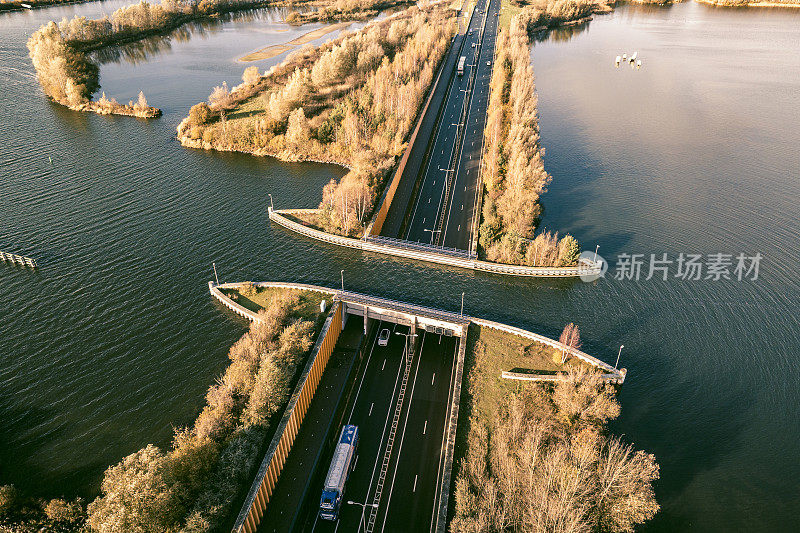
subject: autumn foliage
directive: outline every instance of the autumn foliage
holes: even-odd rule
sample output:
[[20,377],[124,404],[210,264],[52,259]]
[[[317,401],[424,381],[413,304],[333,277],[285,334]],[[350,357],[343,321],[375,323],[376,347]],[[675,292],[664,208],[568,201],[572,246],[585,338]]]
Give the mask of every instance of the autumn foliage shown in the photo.
[[485,190],[482,208],[482,221],[479,234],[480,253],[487,259],[498,262],[536,266],[568,266],[576,264],[580,250],[577,241],[568,235],[559,240],[558,235],[545,231],[535,235],[541,212],[539,198],[551,180],[544,167],[539,135],[537,101],[526,26],[519,15],[512,19],[510,31],[503,28],[498,36],[495,63],[490,90],[490,101],[485,134],[485,151],[482,178]]
[[143,1],[119,8],[110,15],[97,19],[88,19],[84,16],[76,16],[71,19],[64,18],[58,23],[52,21],[44,25],[32,34],[27,44],[31,58],[41,85],[46,95],[56,102],[76,110],[92,111],[102,114],[112,113],[145,117],[160,116],[160,110],[146,105],[142,106],[143,96],[138,102],[125,105],[104,97],[102,101],[91,101],[91,97],[99,88],[99,67],[87,57],[87,52],[122,42],[134,41],[149,35],[171,30],[188,21],[209,16],[210,14],[252,6],[261,3],[254,0],[204,0],[198,3],[173,0],[164,0],[159,4]]
[[[612,386],[604,383],[597,374],[575,366],[564,381],[553,384],[529,383],[522,385],[498,384],[496,376],[488,374],[487,369],[492,367],[479,343],[471,356],[475,358],[475,365],[470,373],[469,395],[472,399],[464,456],[457,468],[455,487],[455,513],[449,529],[454,533],[501,532],[567,533],[632,532],[634,526],[652,518],[659,509],[651,483],[659,477],[659,467],[653,456],[604,433],[604,424],[619,415],[620,409]],[[499,398],[499,404],[485,401],[487,397]],[[508,387],[501,392],[488,390],[497,387]]]
[[190,118],[180,125],[177,133],[185,145],[275,156],[285,160],[318,160],[346,165],[351,170],[340,180],[331,181],[323,189],[320,220],[326,230],[347,235],[358,235],[371,213],[388,171],[406,147],[406,140],[439,64],[455,31],[455,20],[452,10],[441,4],[413,7],[369,25],[354,33],[345,33],[336,39],[319,47],[308,46],[290,55],[284,62],[257,79],[249,71],[240,85],[228,91],[226,84],[215,89],[208,104],[212,112],[211,120],[202,126]]

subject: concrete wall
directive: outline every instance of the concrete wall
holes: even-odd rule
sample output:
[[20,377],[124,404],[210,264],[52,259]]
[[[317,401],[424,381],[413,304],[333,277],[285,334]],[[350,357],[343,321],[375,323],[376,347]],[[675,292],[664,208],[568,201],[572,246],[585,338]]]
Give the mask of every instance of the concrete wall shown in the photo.
[[269,219],[293,231],[324,242],[361,250],[430,262],[474,270],[510,275],[536,277],[574,277],[585,275],[598,274],[601,270],[595,265],[584,265],[573,267],[534,267],[503,264],[471,259],[450,254],[438,252],[434,249],[421,251],[417,245],[405,247],[400,243],[393,244],[367,239],[356,239],[333,234],[314,229],[286,218],[281,212],[291,214],[294,210],[276,211],[269,207]]
[[417,122],[404,153],[389,185],[384,194],[380,205],[372,219],[371,223],[367,230],[368,235],[380,235],[384,223],[390,207],[407,165],[411,152],[436,89],[440,80],[446,59],[445,55],[438,70],[439,72],[436,79],[430,88],[427,100],[421,111],[418,115]]
[[[533,374],[513,373],[515,372],[502,371],[501,378],[506,379],[524,381],[553,382],[562,381],[566,381],[566,374],[562,373],[552,374],[554,375]],[[618,373],[602,374],[600,377],[601,380],[608,381],[614,383],[621,383],[624,379],[624,375],[627,369],[623,369],[619,372],[622,374],[622,379]]]
[[236,521],[233,529],[234,533],[254,533],[257,529],[274,489],[298,431],[341,332],[343,323],[343,314],[341,305],[337,302],[333,306],[314,347],[308,362],[291,398]]

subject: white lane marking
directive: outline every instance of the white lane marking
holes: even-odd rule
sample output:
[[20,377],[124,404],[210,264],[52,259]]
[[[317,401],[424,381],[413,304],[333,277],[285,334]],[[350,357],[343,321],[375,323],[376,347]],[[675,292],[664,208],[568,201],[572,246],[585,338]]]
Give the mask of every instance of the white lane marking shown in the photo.
[[[365,377],[368,369],[372,354],[377,343],[377,334],[375,340],[370,350],[370,351],[358,389],[347,423],[350,424],[353,414],[360,392]],[[376,331],[379,331],[382,321],[379,321],[378,327]]]
[[423,220],[423,225],[425,223],[426,219],[426,217],[424,217]]
[[428,202],[430,205],[431,201],[431,198],[429,198]]
[[384,359],[384,361],[382,365],[381,370],[384,370],[385,365],[386,361],[386,359]]
[[427,419],[424,424],[423,433],[424,434],[426,434],[427,424]]
[[355,470],[359,457],[359,455],[356,455],[356,458],[353,465],[352,470]]
[[406,427],[411,410],[412,402],[413,404],[415,386],[418,374],[419,367],[423,352],[424,344],[427,336],[423,333],[423,338],[420,346],[419,353],[420,354],[416,361],[417,365],[414,376],[410,393],[408,406],[398,449],[398,453],[390,486],[390,490],[386,505],[386,511],[381,529],[383,531],[388,517],[393,490],[395,480],[402,453]]
[[432,385],[434,384],[435,378],[435,373],[433,373],[431,384]]
[[457,231],[460,231],[460,225],[458,225],[458,227]]
[[[369,501],[374,478],[378,464],[382,460],[382,455],[380,452],[383,447],[384,439],[389,420],[392,415],[392,411],[391,406],[393,405],[392,401],[394,398],[399,383],[403,368],[403,363],[398,366],[398,371],[395,384],[391,395],[389,399],[389,409],[387,409],[387,413],[383,430],[380,441],[379,452],[376,456],[366,495],[365,501]],[[406,355],[406,351],[404,347],[400,359],[404,359]],[[423,338],[423,345],[424,343],[424,336]]]
[[[431,520],[432,525],[436,521],[435,517],[437,512],[439,501],[441,497],[439,489],[440,476],[442,475],[442,462],[444,459],[445,453],[446,439],[443,438],[441,444],[439,463],[437,470],[437,477],[435,487],[434,507]],[[456,366],[453,361],[451,364],[451,372],[450,385],[448,395],[447,405],[450,406],[452,401],[453,393],[453,382],[456,371]],[[446,418],[447,418],[445,431],[449,433],[451,425],[452,419],[449,406],[446,412]]]
[[417,478],[419,476],[415,475],[414,484],[412,491],[413,492],[415,492],[416,488]]
[[461,211],[463,211],[464,207],[462,203],[461,207]]
[[368,415],[369,416],[371,416],[372,411],[374,406],[374,402],[372,402]]

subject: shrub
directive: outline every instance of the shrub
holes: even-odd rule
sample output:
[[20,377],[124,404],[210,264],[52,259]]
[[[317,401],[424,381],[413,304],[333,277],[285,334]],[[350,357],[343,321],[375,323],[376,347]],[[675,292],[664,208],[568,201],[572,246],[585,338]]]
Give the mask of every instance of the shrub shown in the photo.
[[16,512],[19,502],[19,497],[17,489],[12,485],[4,485],[0,487],[0,518],[6,517],[10,516]]
[[206,124],[209,120],[211,116],[211,108],[204,102],[193,105],[189,113],[189,122],[191,125],[198,126]]
[[80,499],[70,502],[63,499],[53,499],[46,504],[44,511],[47,518],[53,521],[74,524],[80,521],[83,517],[83,507]]

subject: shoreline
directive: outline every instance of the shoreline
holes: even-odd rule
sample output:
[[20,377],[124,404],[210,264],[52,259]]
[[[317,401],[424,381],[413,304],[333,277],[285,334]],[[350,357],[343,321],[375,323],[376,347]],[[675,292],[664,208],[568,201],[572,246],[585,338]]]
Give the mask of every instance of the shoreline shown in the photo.
[[347,21],[330,24],[310,31],[290,41],[283,43],[269,45],[248,53],[237,59],[240,62],[251,62],[269,59],[329,34],[339,30],[343,30],[352,25],[354,21]]
[[747,8],[751,7],[764,8],[790,8],[795,9],[800,8],[800,2],[794,3],[764,2],[758,2],[738,4],[732,4],[710,0],[693,0],[699,3],[717,7],[740,8]]

